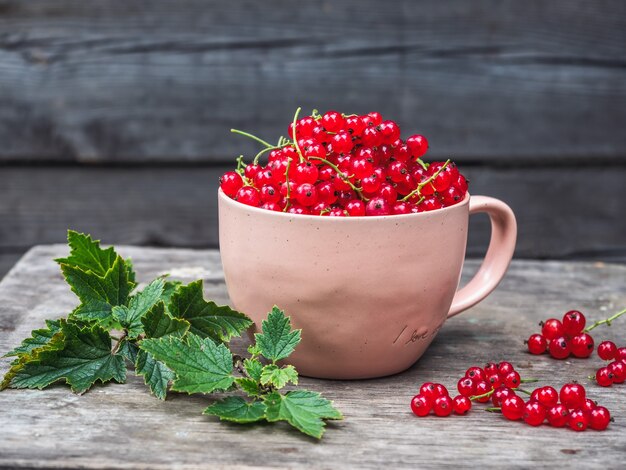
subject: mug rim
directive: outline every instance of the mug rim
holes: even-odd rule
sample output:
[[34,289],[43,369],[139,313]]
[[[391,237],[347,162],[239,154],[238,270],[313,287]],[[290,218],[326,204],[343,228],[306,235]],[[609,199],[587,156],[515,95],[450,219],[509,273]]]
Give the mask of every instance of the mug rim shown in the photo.
[[465,198],[460,202],[456,204],[431,211],[405,214],[395,214],[376,216],[361,216],[339,217],[326,217],[317,215],[305,214],[297,214],[279,211],[273,211],[252,206],[241,203],[227,196],[219,186],[218,189],[218,196],[221,200],[235,208],[245,209],[253,213],[257,213],[261,215],[292,218],[297,217],[303,220],[309,219],[318,220],[331,220],[344,221],[340,223],[350,223],[349,220],[353,221],[374,220],[396,220],[399,218],[415,218],[427,216],[432,216],[436,214],[442,214],[469,205],[469,201],[471,197],[470,193],[466,192]]

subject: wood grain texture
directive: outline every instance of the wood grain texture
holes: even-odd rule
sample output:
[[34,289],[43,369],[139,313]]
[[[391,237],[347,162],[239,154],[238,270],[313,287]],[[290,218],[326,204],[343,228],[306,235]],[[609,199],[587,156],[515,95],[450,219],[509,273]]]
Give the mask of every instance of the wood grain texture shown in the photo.
[[[0,171],[0,251],[22,252],[34,244],[64,242],[68,228],[87,232],[109,243],[130,243],[140,245],[193,247],[216,247],[218,243],[216,194],[218,177],[227,167],[162,168],[36,167],[4,168]],[[527,258],[548,258],[581,257],[607,260],[626,256],[626,167],[588,168],[503,169],[480,167],[461,168],[470,180],[470,192],[499,198],[509,203],[517,215],[519,228],[517,256]],[[485,215],[472,217],[468,252],[470,256],[483,256],[488,242],[490,228]]]
[[626,3],[617,0],[499,1],[373,0],[338,2],[316,0],[295,5],[284,0],[182,1],[38,1],[1,0],[0,13],[0,160],[111,161],[224,161],[254,146],[229,134],[229,127],[243,128],[275,140],[285,129],[296,107],[366,112],[375,109],[401,122],[407,134],[418,131],[430,137],[432,156],[485,161],[514,161],[521,157],[538,161],[598,159],[617,160],[626,157],[626,134],[619,128],[626,119]]
[[[395,468],[430,468],[443,465],[464,467],[470,460],[475,467],[523,468],[549,466],[553,468],[618,468],[626,449],[626,405],[617,386],[605,389],[589,384],[585,377],[599,364],[599,359],[555,361],[543,356],[534,358],[523,351],[522,338],[537,328],[537,322],[548,315],[557,315],[576,306],[593,318],[600,319],[626,305],[626,266],[582,263],[515,261],[501,286],[487,300],[446,324],[423,358],[405,373],[383,379],[344,382],[303,379],[302,386],[323,392],[343,410],[346,420],[330,425],[322,442],[315,442],[281,425],[241,426],[222,424],[199,413],[212,398],[172,394],[165,403],[150,397],[140,379],[130,376],[127,384],[99,386],[79,398],[62,385],[43,391],[10,390],[0,393],[3,424],[0,428],[0,466],[4,468],[26,467],[103,468],[204,468],[208,465],[235,467]],[[410,412],[407,405],[421,382],[435,380],[453,388],[457,377],[470,365],[506,359],[512,361],[524,376],[540,378],[538,385],[558,385],[575,378],[588,386],[590,396],[610,408],[617,421],[605,432],[575,433],[566,429],[534,428],[474,409],[465,417],[417,419]],[[46,246],[33,248],[0,285],[1,352],[8,349],[46,318],[65,314],[77,303],[51,259],[66,253],[64,246]],[[199,277],[206,280],[206,296],[221,302],[228,301],[217,252],[120,247],[121,254],[132,257],[142,282],[166,270],[186,282]],[[596,338],[623,339],[626,323],[616,322],[612,329],[596,329]],[[477,266],[469,263],[464,278]],[[8,360],[2,360],[0,371],[6,370]]]

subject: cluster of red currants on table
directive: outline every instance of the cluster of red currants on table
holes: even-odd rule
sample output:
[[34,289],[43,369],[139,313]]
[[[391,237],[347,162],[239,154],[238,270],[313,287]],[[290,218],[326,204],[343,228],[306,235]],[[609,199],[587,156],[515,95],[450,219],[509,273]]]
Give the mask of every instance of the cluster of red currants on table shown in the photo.
[[[465,198],[468,187],[467,180],[450,160],[427,163],[422,160],[428,149],[428,141],[423,135],[412,135],[403,141],[398,123],[385,119],[377,112],[360,115],[329,111],[322,115],[315,111],[310,115],[298,119],[299,109],[288,129],[289,138],[281,137],[275,146],[248,133],[236,130],[231,131],[254,139],[264,147],[249,164],[243,163],[243,157],[239,157],[237,170],[225,173],[220,179],[220,187],[227,196],[244,204],[268,210],[299,214],[325,216],[380,216],[426,212],[457,204]],[[267,164],[261,165],[260,158],[267,153]]]
[[[586,390],[582,385],[574,383],[565,384],[559,392],[551,386],[540,387],[531,392],[520,388],[521,384],[537,381],[533,379],[523,380],[510,362],[488,363],[484,368],[471,366],[457,383],[458,395],[452,398],[444,385],[430,382],[422,384],[419,392],[411,401],[411,409],[416,416],[425,417],[432,413],[441,417],[453,414],[464,415],[472,408],[472,402],[486,403],[491,401],[493,405],[484,411],[499,412],[508,420],[521,420],[532,426],[539,426],[545,422],[554,427],[563,427],[567,426],[576,431],[583,431],[589,428],[600,431],[606,429],[612,419],[609,410],[586,397]],[[526,401],[519,395],[523,393],[530,396]]]

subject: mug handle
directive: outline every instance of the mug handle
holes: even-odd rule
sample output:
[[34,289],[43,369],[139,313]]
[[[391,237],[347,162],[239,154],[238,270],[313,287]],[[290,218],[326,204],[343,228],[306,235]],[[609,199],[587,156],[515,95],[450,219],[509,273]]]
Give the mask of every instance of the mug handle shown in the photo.
[[514,253],[517,235],[517,223],[513,212],[509,206],[497,199],[484,196],[471,196],[469,204],[469,214],[485,212],[489,215],[491,223],[491,238],[485,258],[478,271],[468,284],[456,292],[448,316],[450,318],[466,310],[480,302],[496,288],[506,272]]

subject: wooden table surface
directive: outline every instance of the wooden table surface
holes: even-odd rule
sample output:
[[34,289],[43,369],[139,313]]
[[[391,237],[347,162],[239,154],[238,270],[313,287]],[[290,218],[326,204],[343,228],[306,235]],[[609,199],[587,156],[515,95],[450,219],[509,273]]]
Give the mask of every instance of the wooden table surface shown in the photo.
[[[392,377],[362,381],[331,381],[302,378],[302,386],[325,393],[344,412],[345,420],[329,424],[324,438],[319,443],[290,429],[286,424],[245,426],[224,424],[200,413],[211,398],[171,393],[164,403],[150,396],[141,379],[129,374],[128,383],[97,386],[83,396],[73,395],[67,386],[55,386],[44,391],[8,390],[0,393],[0,468],[28,467],[149,468],[206,468],[209,464],[231,467],[405,467],[418,468],[445,465],[506,468],[554,466],[588,468],[621,468],[626,454],[626,385],[603,389],[585,379],[599,366],[600,359],[554,361],[545,356],[535,357],[524,352],[522,340],[537,329],[538,321],[576,307],[593,319],[604,318],[626,306],[626,266],[583,263],[515,261],[498,290],[484,302],[446,324],[424,357],[406,372]],[[423,381],[439,381],[453,389],[457,378],[471,365],[500,360],[510,360],[524,376],[540,378],[539,385],[550,384],[557,387],[574,378],[588,386],[589,395],[611,410],[616,420],[606,432],[579,432],[545,426],[534,428],[474,408],[467,417],[417,418],[410,413],[409,401]],[[33,247],[0,284],[0,353],[8,351],[46,319],[66,315],[77,302],[52,259],[67,252],[63,245]],[[205,296],[223,304],[228,301],[217,251],[119,247],[120,254],[133,258],[140,282],[164,272],[184,281],[205,279]],[[595,340],[612,339],[625,343],[626,320],[594,330]],[[466,264],[466,275],[477,268],[472,260]],[[6,358],[0,363],[0,372],[5,373],[9,362]]]

